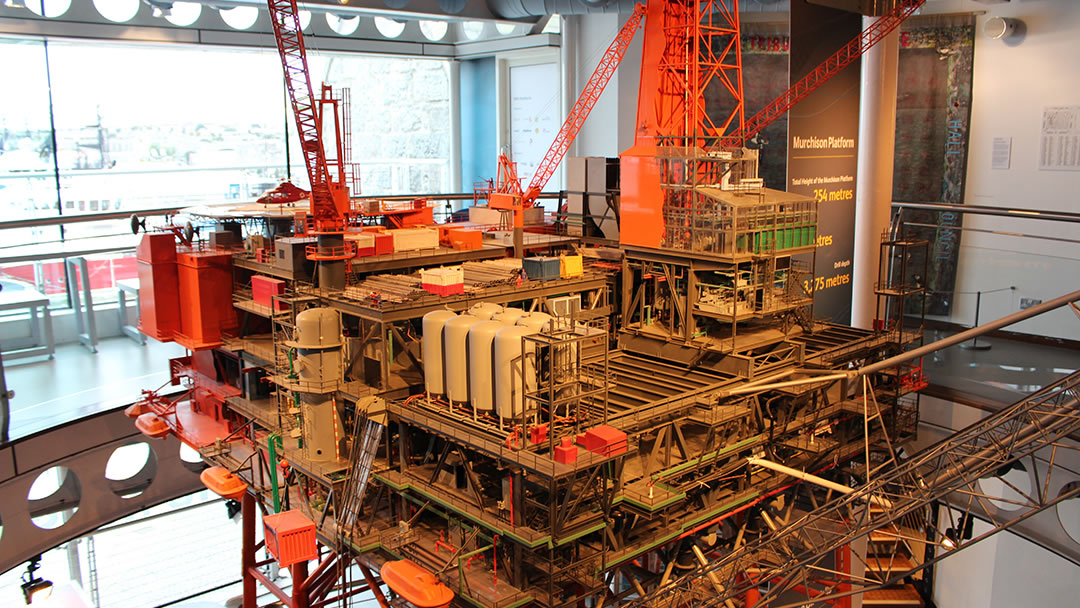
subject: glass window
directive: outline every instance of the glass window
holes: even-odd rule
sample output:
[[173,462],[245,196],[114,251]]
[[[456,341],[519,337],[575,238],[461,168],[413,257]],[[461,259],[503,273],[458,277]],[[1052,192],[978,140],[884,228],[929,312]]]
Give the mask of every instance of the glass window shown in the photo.
[[299,10],[298,15],[301,30],[306,30],[310,24],[312,17],[311,12],[306,10]]
[[219,9],[219,13],[226,24],[235,29],[240,30],[245,30],[251,27],[257,21],[259,12],[257,7],[252,6],[239,6],[229,9]]
[[[122,23],[131,19],[138,12],[140,0],[93,0],[93,4],[99,13],[108,20],[115,22]],[[30,4],[34,1],[30,0]]]
[[420,20],[419,27],[423,35],[429,40],[436,41],[443,39],[448,31],[448,23],[443,21]]
[[[48,89],[46,73],[45,48],[41,41],[0,39],[0,49],[9,90],[0,97],[0,208],[6,221],[53,217],[59,214],[55,175],[53,169],[53,145],[50,126]],[[16,254],[18,248],[28,244],[59,240],[59,227],[43,227],[7,230],[0,233],[0,260]],[[8,288],[13,286],[6,275],[2,280]],[[27,278],[34,277],[31,271]]]
[[71,0],[25,0],[26,8],[35,14],[49,18],[56,18],[61,16],[67,12],[71,4]]
[[500,35],[509,35],[513,33],[517,30],[517,25],[513,24],[501,23],[496,23],[495,27],[497,31]]
[[382,35],[388,38],[395,38],[401,35],[405,27],[405,22],[379,16],[375,16],[374,20],[376,28]]
[[[450,187],[449,170],[450,129],[449,98],[449,64],[442,60],[321,53],[308,56],[312,75],[324,75],[325,81],[335,87],[348,87],[351,91],[351,155],[360,175],[362,195],[418,194],[445,191]],[[306,189],[308,181],[293,122],[290,116],[290,151],[292,156],[294,182]],[[312,84],[317,91],[321,82],[313,80]]]
[[174,2],[169,15],[165,17],[167,21],[176,26],[189,26],[196,22],[201,15],[202,4],[193,2]]

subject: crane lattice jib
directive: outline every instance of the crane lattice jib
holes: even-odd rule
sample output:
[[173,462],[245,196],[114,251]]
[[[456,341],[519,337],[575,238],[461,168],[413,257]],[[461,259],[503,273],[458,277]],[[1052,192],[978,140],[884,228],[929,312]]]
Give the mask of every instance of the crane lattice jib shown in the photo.
[[645,15],[645,5],[638,4],[629,18],[608,48],[575,103],[552,144],[534,174],[523,198],[523,206],[531,207],[561,162],[608,83],[616,71]]
[[734,137],[727,137],[720,140],[721,146],[727,148],[738,148],[839,72],[859,58],[863,54],[893,31],[924,4],[926,0],[900,0],[893,9],[887,12],[872,23],[854,39],[841,48],[774,100],[747,120],[742,131]]
[[311,187],[311,213],[320,224],[338,217],[329,187],[330,177],[323,147],[316,103],[309,74],[303,37],[299,21],[296,0],[268,0],[268,7],[283,68],[285,81],[294,115]]

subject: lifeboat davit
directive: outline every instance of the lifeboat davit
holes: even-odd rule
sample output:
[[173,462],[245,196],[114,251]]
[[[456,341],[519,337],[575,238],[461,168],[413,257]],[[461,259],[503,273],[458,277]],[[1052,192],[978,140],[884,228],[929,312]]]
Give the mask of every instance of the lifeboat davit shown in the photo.
[[238,499],[242,497],[246,491],[248,486],[243,480],[225,468],[220,466],[215,466],[205,469],[200,475],[200,479],[207,488],[226,499]]
[[383,581],[398,595],[418,608],[447,608],[454,596],[454,592],[438,580],[435,575],[420,566],[414,562],[408,559],[385,562],[380,571]]

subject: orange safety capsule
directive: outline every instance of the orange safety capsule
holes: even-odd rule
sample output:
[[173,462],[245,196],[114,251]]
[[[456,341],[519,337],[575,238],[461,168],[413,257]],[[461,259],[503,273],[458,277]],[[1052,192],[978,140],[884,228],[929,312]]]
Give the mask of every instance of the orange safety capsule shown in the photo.
[[246,491],[248,486],[243,480],[222,466],[215,466],[205,469],[200,475],[200,479],[207,488],[224,498],[231,499],[238,499],[242,497]]
[[169,434],[170,430],[167,422],[155,413],[149,412],[140,415],[136,418],[135,425],[138,430],[144,434],[152,438],[163,438]]
[[412,561],[407,559],[386,562],[382,567],[380,572],[384,582],[395,592],[404,599],[418,608],[447,608],[454,596],[453,591],[439,581],[436,576]]

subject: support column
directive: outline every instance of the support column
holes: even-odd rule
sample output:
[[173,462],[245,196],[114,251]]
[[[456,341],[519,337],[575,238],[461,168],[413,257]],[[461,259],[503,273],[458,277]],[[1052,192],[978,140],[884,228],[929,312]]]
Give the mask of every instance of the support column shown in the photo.
[[[895,140],[899,30],[895,30],[866,52],[861,61],[860,117],[856,198],[852,301],[852,326],[871,330],[874,319],[879,317],[874,287],[878,274],[881,234],[888,228],[891,211],[893,165]],[[864,17],[865,28],[881,17]]]
[[309,608],[307,583],[308,573],[308,565],[306,561],[302,561],[291,566],[292,592],[292,604],[291,608]]
[[255,564],[255,504],[253,496],[249,493],[245,493],[242,499],[242,568],[243,608],[257,608],[256,597],[256,582],[250,573]]
[[[345,264],[351,261],[323,261],[318,263],[318,279],[320,289],[324,290],[339,291],[344,289],[346,284],[346,272]],[[345,248],[345,241],[342,234],[318,234],[317,239],[318,248],[328,250]]]

